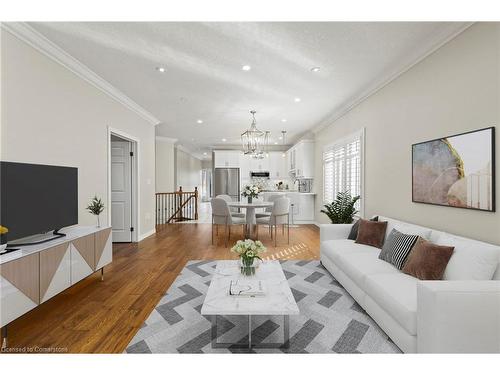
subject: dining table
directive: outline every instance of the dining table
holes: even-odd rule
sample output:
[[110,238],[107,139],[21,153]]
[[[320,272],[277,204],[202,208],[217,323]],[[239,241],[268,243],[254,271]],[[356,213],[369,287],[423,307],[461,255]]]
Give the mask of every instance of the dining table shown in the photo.
[[274,202],[255,201],[250,203],[243,201],[239,201],[237,202],[229,202],[228,205],[229,207],[240,208],[244,208],[246,213],[245,218],[246,218],[245,233],[245,239],[249,239],[256,240],[258,237],[257,227],[256,220],[256,214],[255,210],[259,208],[268,208],[273,206]]

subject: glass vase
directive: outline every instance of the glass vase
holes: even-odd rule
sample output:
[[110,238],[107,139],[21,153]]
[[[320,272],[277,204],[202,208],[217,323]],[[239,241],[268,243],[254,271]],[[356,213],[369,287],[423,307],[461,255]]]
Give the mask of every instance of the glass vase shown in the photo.
[[251,204],[253,199],[251,196],[248,196],[247,199],[248,203]]
[[241,257],[240,260],[240,270],[242,275],[247,276],[251,276],[255,275],[258,264],[257,258],[253,258]]

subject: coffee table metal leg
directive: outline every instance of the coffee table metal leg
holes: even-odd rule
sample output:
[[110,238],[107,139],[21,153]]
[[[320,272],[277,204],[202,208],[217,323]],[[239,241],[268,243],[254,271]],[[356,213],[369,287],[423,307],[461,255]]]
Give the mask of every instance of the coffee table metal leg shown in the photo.
[[290,347],[289,332],[289,315],[284,315],[284,346],[285,348],[289,348]]
[[252,330],[251,315],[249,315],[248,318],[248,349],[250,350],[252,346]]
[[217,315],[212,315],[211,318],[211,338],[212,348],[216,348],[217,346],[217,342],[216,344],[217,338]]

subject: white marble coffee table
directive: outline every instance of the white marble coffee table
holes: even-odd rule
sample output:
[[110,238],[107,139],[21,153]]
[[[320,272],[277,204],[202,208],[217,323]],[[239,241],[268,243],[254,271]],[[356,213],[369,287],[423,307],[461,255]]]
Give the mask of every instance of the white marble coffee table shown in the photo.
[[[212,327],[211,333],[212,347],[216,348],[227,347],[237,348],[242,346],[234,343],[217,343],[217,316],[228,315],[241,315],[248,316],[248,343],[243,346],[249,350],[253,347],[264,348],[289,347],[289,316],[299,314],[299,310],[284,274],[279,261],[265,261],[258,268],[255,275],[250,277],[241,275],[237,261],[226,260],[217,262],[216,271],[213,277],[201,310],[202,315],[211,317]],[[284,343],[261,343],[257,345],[252,345],[252,315],[279,315],[284,317]],[[237,297],[229,295],[230,280],[256,279],[264,281],[267,295],[260,297]]]

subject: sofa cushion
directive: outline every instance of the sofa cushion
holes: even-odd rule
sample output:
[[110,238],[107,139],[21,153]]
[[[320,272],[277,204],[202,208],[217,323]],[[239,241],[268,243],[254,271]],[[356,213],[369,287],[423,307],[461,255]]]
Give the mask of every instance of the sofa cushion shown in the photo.
[[382,216],[379,216],[379,221],[387,221],[386,240],[389,235],[394,228],[401,232],[408,234],[417,235],[425,239],[429,240],[432,232],[432,229],[404,222],[394,219]]
[[376,274],[367,275],[365,279],[365,292],[383,309],[399,323],[406,330],[412,335],[416,335],[417,331],[417,279],[408,275],[398,272],[394,273]]
[[338,240],[330,240],[321,242],[321,255],[327,257],[331,260],[334,261],[338,258],[339,254],[350,253],[358,253],[363,252],[374,253],[378,257],[379,250],[367,245],[357,244],[354,241],[345,239],[340,239]]
[[407,234],[400,232],[397,229],[393,229],[383,245],[381,252],[378,258],[392,264],[397,268],[401,270],[410,252],[417,241],[420,237],[417,235]]
[[498,255],[499,247],[482,242],[451,235],[443,232],[436,240],[436,244],[444,246],[452,246],[455,248],[453,254],[450,259],[445,270],[443,280],[491,280],[498,266]]
[[453,247],[437,245],[423,239],[424,238],[419,237],[409,256],[407,261],[402,270],[404,273],[422,280],[441,280],[445,269],[453,253],[454,249]]
[[384,242],[387,223],[385,222],[376,222],[359,219],[359,225],[358,234],[356,239],[356,243],[368,245],[373,246],[377,248],[381,248]]
[[378,274],[382,273],[391,274],[399,273],[399,271],[392,265],[379,259],[377,252],[371,251],[373,252],[345,252],[337,255],[336,259],[334,261],[344,273],[354,281],[360,288],[365,289],[365,279],[367,275]]

